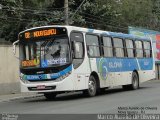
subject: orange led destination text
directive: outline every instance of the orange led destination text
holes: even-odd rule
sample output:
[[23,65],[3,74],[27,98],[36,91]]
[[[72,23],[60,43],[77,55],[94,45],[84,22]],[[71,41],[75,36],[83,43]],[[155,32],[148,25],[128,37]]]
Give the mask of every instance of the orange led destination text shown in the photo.
[[33,36],[36,37],[40,37],[53,35],[57,34],[57,33],[56,29],[48,29],[50,30],[45,30],[37,31],[33,32]]
[[22,61],[22,65],[23,67],[36,66],[35,62],[33,61],[35,60],[25,60],[27,61]]
[[57,34],[57,30],[55,29],[48,29],[50,30],[45,30],[35,31],[31,33],[32,32],[26,32],[25,34],[25,38],[28,39],[32,37],[42,37],[46,36],[55,35]]
[[30,33],[28,32],[25,33],[25,38],[28,38],[26,39],[30,38]]

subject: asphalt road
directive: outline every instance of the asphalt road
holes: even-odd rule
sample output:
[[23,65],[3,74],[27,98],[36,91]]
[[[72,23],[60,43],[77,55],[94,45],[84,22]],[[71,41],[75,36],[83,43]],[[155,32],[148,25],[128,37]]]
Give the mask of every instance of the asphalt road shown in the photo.
[[[0,113],[4,116],[8,116],[4,114],[7,114],[15,115],[18,114],[32,114],[35,119],[35,114],[47,114],[40,117],[39,120],[49,117],[47,118],[61,119],[59,118],[66,119],[66,115],[51,116],[54,114],[102,114],[110,114],[127,113],[131,113],[143,114],[141,113],[150,114],[160,114],[160,81],[156,80],[147,82],[140,85],[140,89],[132,91],[125,91],[120,87],[115,88],[106,90],[104,94],[96,96],[96,97],[89,98],[85,97],[80,93],[76,93],[62,96],[58,96],[55,100],[51,101],[47,101],[43,96],[38,97],[14,100],[6,102],[0,102]],[[75,116],[77,120],[84,119],[84,118],[89,119],[86,117],[92,117],[90,116],[81,116],[77,115]],[[96,119],[98,119],[95,115],[91,115]],[[68,115],[69,119],[71,120],[71,115]],[[28,115],[25,117],[29,117]],[[24,116],[19,117],[20,118]]]

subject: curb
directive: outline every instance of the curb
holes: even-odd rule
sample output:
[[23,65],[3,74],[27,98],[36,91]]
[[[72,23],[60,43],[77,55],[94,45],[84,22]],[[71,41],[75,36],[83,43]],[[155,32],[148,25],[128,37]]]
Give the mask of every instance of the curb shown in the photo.
[[[1,96],[0,94],[0,102],[7,102],[16,100],[25,99],[34,98],[41,97],[44,95],[40,94],[27,95],[29,96],[26,95],[28,94],[24,95],[22,94],[21,96],[21,94],[17,96],[16,97],[16,93],[14,97],[13,93],[10,97],[10,95],[6,95],[9,97],[7,97],[4,95]],[[12,98],[12,96],[13,96],[13,97]]]

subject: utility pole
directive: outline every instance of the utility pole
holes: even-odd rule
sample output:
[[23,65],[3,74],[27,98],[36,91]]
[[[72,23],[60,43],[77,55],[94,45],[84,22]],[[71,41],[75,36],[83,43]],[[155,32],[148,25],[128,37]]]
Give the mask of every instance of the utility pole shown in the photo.
[[68,25],[69,23],[68,8],[68,0],[64,0],[64,5],[65,11],[64,9],[65,15],[65,24]]
[[0,4],[0,10],[1,10],[3,6]]

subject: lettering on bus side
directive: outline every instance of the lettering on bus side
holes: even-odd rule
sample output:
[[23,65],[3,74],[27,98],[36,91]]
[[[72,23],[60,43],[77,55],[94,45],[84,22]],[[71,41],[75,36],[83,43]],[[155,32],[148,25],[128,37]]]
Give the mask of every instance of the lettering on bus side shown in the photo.
[[122,63],[120,62],[109,62],[109,68],[122,68]]

